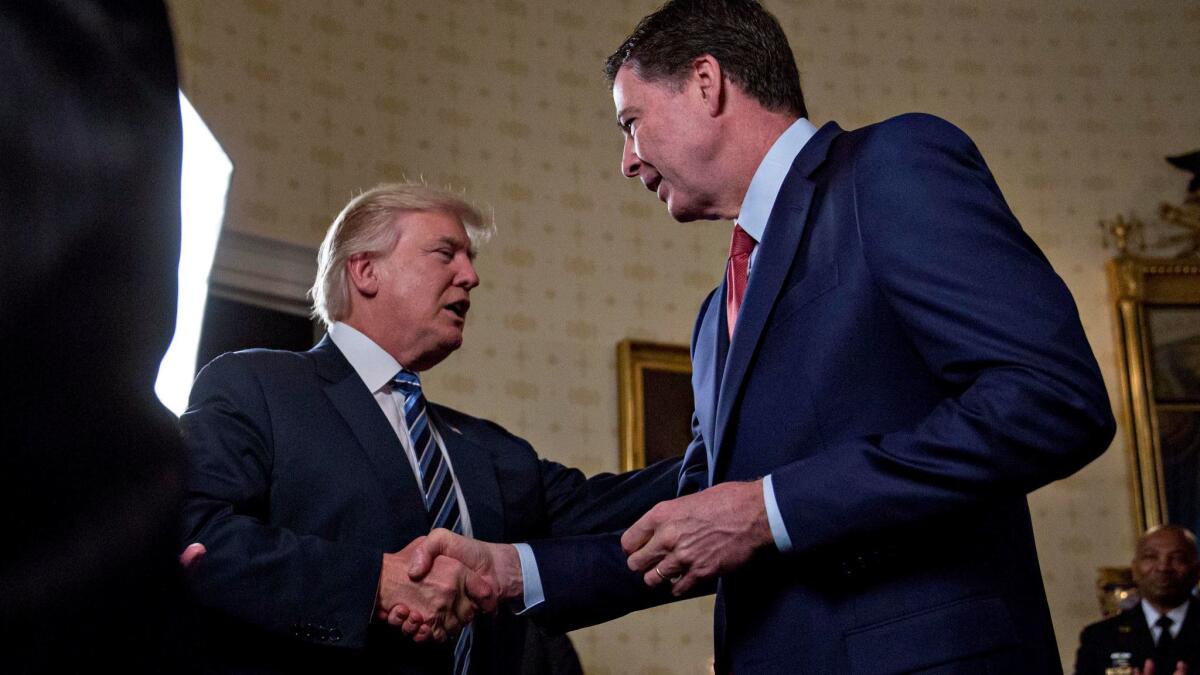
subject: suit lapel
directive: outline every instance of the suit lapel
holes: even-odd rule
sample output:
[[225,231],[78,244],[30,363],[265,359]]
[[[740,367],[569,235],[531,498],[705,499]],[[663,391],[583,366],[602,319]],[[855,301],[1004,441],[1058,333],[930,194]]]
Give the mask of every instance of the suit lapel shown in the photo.
[[325,392],[334,407],[346,422],[361,447],[375,468],[382,489],[397,518],[409,526],[415,525],[421,530],[418,520],[428,529],[429,518],[403,447],[374,398],[337,347],[327,336],[310,352],[316,360],[318,375],[326,381]]
[[465,500],[474,538],[486,541],[501,541],[504,535],[501,494],[493,468],[491,452],[463,434],[461,430],[448,424],[435,405],[429,405],[429,415],[438,430],[450,459],[454,474]]
[[808,142],[795,159],[777,197],[755,260],[719,386],[714,427],[713,446],[709,468],[710,484],[714,482],[717,463],[723,448],[726,428],[768,319],[799,249],[799,243],[807,223],[815,185],[809,178],[812,172],[825,161],[831,141],[842,132],[834,122],[823,126]]
[[726,349],[725,325],[722,319],[724,304],[724,282],[710,296],[705,308],[692,356],[693,368],[692,380],[695,410],[698,418],[707,456],[708,477],[710,486],[716,445],[712,443],[714,436],[717,403]]

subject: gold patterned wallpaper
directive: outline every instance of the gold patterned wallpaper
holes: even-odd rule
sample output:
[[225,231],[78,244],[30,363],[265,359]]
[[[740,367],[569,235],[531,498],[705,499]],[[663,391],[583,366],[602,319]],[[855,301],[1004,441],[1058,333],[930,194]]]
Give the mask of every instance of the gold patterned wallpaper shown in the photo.
[[[427,378],[435,399],[497,421],[530,440],[545,455],[594,473],[618,466],[614,345],[625,336],[686,343],[699,300],[720,279],[728,234],[726,223],[675,224],[654,198],[618,174],[620,139],[601,69],[603,59],[657,0],[568,3],[555,0],[170,0],[185,90],[236,164],[226,228],[315,247],[331,217],[358,189],[403,177],[456,187],[492,213],[500,231],[478,260],[483,286],[476,290],[466,346]],[[1071,287],[1108,382],[1117,391],[1112,332],[1097,220],[1133,210],[1149,215],[1161,199],[1179,199],[1185,180],[1160,158],[1200,145],[1200,4],[1190,0],[1125,1],[767,0],[793,42],[813,120],[855,127],[914,109],[941,115],[963,127],[982,149],[1014,211]],[[1078,474],[1031,496],[1042,567],[1064,662],[1070,668],[1080,628],[1099,616],[1092,586],[1097,566],[1126,563],[1133,538],[1122,437],[1107,454]],[[588,673],[703,673],[710,650],[710,600],[698,600],[646,612],[572,634]]]

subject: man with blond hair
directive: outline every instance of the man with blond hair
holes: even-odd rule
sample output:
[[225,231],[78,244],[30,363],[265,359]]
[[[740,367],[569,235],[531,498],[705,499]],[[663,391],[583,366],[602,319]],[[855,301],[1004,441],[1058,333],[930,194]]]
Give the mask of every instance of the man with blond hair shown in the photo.
[[[470,622],[477,611],[494,611],[497,591],[456,561],[444,557],[418,582],[407,574],[413,544],[436,526],[493,543],[602,531],[626,526],[655,502],[673,493],[675,462],[628,477],[605,475],[588,480],[578,471],[538,458],[529,444],[495,424],[427,401],[418,376],[461,347],[472,291],[480,282],[473,264],[477,246],[491,234],[477,210],[454,194],[416,184],[381,185],[351,200],[332,225],[319,252],[318,276],[312,290],[315,314],[328,326],[328,335],[308,352],[251,350],[220,356],[199,373],[182,423],[192,468],[184,521],[186,542],[203,542],[208,553],[189,569],[197,600],[210,611],[208,645],[218,670],[245,672],[301,672],[520,673],[528,624],[509,613]],[[410,638],[393,626],[405,622],[420,626]]]

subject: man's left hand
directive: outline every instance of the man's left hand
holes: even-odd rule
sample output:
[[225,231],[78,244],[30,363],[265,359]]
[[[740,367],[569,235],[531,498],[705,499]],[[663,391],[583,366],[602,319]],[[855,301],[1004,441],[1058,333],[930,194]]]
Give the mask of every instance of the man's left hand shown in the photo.
[[642,572],[646,584],[652,587],[670,581],[673,595],[682,597],[697,585],[734,570],[745,564],[758,549],[774,544],[765,509],[762,480],[750,482],[722,483],[698,493],[660,503],[654,507],[625,532],[621,539],[622,548],[629,555],[628,564],[631,570]]

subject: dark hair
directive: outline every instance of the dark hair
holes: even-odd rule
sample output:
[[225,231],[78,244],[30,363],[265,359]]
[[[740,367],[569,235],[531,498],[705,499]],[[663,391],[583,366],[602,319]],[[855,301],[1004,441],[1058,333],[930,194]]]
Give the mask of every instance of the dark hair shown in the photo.
[[794,56],[779,22],[755,0],[670,0],[656,11],[642,19],[631,34],[606,61],[605,72],[611,86],[621,66],[629,63],[642,80],[678,83],[693,60],[705,53],[713,56],[733,82],[769,110],[792,113],[802,117],[807,116]]

